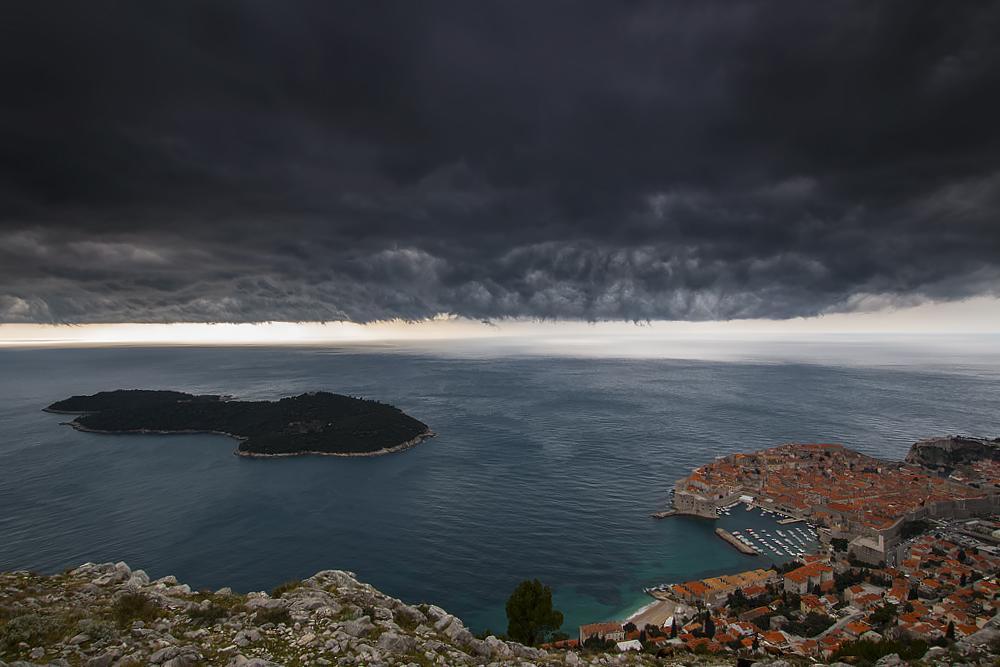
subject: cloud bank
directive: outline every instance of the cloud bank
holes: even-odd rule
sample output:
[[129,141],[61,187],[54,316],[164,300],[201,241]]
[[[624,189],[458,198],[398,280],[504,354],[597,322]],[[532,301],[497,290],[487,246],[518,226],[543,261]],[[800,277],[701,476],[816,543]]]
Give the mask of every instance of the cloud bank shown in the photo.
[[1000,294],[1000,2],[496,2],[172,2],[20,3],[6,11],[0,34],[0,322],[220,322],[419,319],[445,312],[480,319],[523,317],[595,320],[786,318]]

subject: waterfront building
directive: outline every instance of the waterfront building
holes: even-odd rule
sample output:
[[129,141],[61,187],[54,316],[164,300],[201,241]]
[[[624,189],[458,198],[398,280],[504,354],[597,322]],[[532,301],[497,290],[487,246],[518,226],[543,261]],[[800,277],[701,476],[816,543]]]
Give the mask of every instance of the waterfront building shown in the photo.
[[592,637],[596,637],[601,640],[606,641],[620,642],[625,640],[625,632],[621,623],[614,622],[603,622],[583,625],[579,627],[579,641],[581,645],[588,639]]

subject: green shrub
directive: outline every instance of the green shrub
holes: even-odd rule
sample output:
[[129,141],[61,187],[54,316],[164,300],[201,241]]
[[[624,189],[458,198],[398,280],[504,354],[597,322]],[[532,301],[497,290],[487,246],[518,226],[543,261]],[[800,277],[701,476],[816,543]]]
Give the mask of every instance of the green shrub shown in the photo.
[[0,628],[0,645],[6,650],[11,650],[17,647],[19,643],[24,642],[32,646],[48,644],[61,638],[63,626],[58,620],[52,617],[35,614],[24,614],[13,618]]
[[[417,619],[409,615],[397,611],[393,613],[395,623],[403,629],[410,632],[414,631],[419,624]],[[484,635],[481,639],[485,639]]]
[[269,623],[277,625],[281,624],[290,625],[292,623],[290,614],[287,609],[275,607],[276,608],[262,608],[257,610],[254,621],[257,626]]
[[301,587],[303,583],[299,580],[291,580],[283,583],[273,589],[270,595],[274,598],[280,598],[285,593]]
[[152,599],[140,593],[126,593],[116,600],[111,611],[115,623],[120,627],[128,627],[135,621],[140,620],[144,622],[153,621],[161,615],[161,610]]
[[805,618],[797,621],[790,621],[784,629],[797,635],[804,637],[814,637],[827,629],[835,623],[834,619],[824,614],[814,612],[810,612]]
[[105,620],[90,618],[84,618],[77,623],[76,628],[79,633],[87,634],[93,640],[104,640],[109,639],[115,635],[115,630],[113,624]]
[[926,652],[929,646],[927,642],[921,639],[902,638],[897,641],[880,641],[876,642],[867,640],[852,642],[844,645],[832,656],[831,660],[835,661],[841,658],[850,657],[857,658],[860,662],[873,664],[883,657],[895,653],[903,660],[908,661],[919,660]]
[[222,619],[229,617],[229,609],[223,606],[213,603],[203,607],[193,607],[186,612],[193,624],[201,626],[210,626],[215,624]]

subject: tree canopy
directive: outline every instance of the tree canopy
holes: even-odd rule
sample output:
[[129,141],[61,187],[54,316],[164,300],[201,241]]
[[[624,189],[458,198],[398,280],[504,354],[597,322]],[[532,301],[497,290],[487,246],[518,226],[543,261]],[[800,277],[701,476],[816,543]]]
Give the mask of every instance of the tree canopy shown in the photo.
[[536,579],[522,581],[513,592],[506,603],[506,612],[508,620],[507,636],[511,639],[527,645],[534,645],[541,642],[550,634],[559,628],[563,622],[563,614],[552,607],[552,590]]

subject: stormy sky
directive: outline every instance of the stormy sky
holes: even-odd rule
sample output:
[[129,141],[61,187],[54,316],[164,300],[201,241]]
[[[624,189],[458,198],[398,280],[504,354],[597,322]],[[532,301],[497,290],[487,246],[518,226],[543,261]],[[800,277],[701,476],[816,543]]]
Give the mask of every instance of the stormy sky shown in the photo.
[[0,31],[0,322],[220,322],[418,319],[446,313],[488,320],[512,317],[599,320],[786,318],[1000,294],[1000,2],[604,2],[428,2],[193,2],[23,2],[6,5]]

